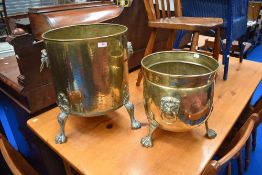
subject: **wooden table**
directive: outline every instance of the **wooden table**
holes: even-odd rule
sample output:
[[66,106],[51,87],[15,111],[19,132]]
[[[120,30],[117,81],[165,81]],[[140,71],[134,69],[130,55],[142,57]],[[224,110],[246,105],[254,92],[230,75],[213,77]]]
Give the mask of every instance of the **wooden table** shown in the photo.
[[262,64],[244,60],[243,64],[239,64],[237,59],[232,58],[231,61],[229,77],[227,81],[222,81],[223,70],[221,65],[215,89],[214,105],[214,109],[209,121],[210,127],[217,131],[218,135],[215,139],[211,140],[205,138],[205,129],[204,124],[188,133],[174,133],[161,130],[157,130],[154,135],[154,144],[153,148],[145,148],[140,145],[140,139],[147,134],[147,120],[144,112],[142,96],[142,87],[136,87],[135,82],[137,75],[137,71],[129,75],[131,99],[135,105],[135,114],[144,124],[141,130],[131,130],[128,115],[124,107],[121,108],[104,116],[91,118],[69,117],[66,127],[67,143],[59,145],[54,143],[54,139],[59,129],[56,119],[59,109],[57,108],[51,110],[31,119],[27,122],[29,127],[56,152],[67,162],[79,172],[83,174],[95,175],[106,174],[113,174],[118,175],[122,174],[129,175],[161,174],[184,175],[191,175],[200,174],[206,165],[215,153],[228,133],[252,95],[262,76]]

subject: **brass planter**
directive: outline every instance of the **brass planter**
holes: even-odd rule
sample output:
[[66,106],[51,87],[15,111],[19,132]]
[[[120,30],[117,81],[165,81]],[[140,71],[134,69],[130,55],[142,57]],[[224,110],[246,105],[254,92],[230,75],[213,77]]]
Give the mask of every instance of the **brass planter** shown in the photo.
[[[58,120],[60,127],[60,132],[56,139],[56,143],[62,143],[66,141],[64,130],[65,122],[69,114],[86,117],[98,116],[117,109],[124,105],[127,109],[131,119],[131,127],[135,129],[140,127],[140,123],[134,119],[134,105],[129,101],[128,82],[127,78],[128,74],[127,58],[128,60],[128,44],[126,35],[127,27],[120,25],[99,23],[101,24],[81,25],[70,26],[47,31],[43,36],[46,46],[49,63],[51,69],[57,95],[57,103],[61,110],[58,116]],[[44,50],[43,55],[45,55]]]
[[145,110],[149,123],[149,134],[141,139],[141,144],[146,147],[152,147],[152,135],[155,129],[158,128],[175,132],[181,132],[188,131],[196,127],[205,122],[207,131],[207,135],[209,138],[213,138],[217,135],[213,130],[209,129],[207,124],[207,120],[212,110],[214,90],[214,78],[219,65],[216,60],[208,56],[194,52],[178,51],[168,51],[164,52],[159,52],[146,56],[141,62],[144,72],[144,104]]

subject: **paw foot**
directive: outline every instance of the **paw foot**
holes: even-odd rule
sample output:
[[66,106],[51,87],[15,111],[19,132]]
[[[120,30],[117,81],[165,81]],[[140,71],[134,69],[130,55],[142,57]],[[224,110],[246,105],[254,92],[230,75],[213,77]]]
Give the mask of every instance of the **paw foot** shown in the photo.
[[207,134],[207,138],[212,139],[214,139],[217,135],[217,133],[213,130],[212,129],[208,129]]
[[66,142],[66,136],[64,134],[60,134],[56,136],[55,141],[56,144],[61,144]]
[[133,129],[137,129],[141,128],[141,123],[137,120],[133,120],[131,123],[131,128]]
[[146,136],[142,138],[141,141],[142,146],[146,147],[147,148],[154,146],[153,145],[152,141],[152,137],[148,136]]

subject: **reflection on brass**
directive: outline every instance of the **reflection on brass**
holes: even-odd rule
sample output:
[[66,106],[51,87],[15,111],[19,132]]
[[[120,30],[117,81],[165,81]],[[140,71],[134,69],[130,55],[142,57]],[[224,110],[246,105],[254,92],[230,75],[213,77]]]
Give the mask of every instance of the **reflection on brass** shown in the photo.
[[149,124],[149,134],[141,139],[141,144],[146,147],[152,147],[152,135],[155,129],[158,128],[175,132],[181,132],[188,131],[206,122],[207,137],[213,138],[217,135],[214,131],[208,128],[207,121],[212,111],[214,88],[214,78],[219,65],[215,59],[205,55],[192,52],[180,51],[166,51],[152,54],[145,57],[141,62],[144,72],[144,105]]
[[66,138],[64,134],[64,125],[68,114],[86,117],[98,116],[117,109],[125,105],[130,116],[132,129],[140,128],[140,123],[134,117],[134,109],[133,105],[129,100],[127,80],[128,70],[127,61],[130,48],[128,50],[126,33],[127,29],[125,26],[113,24],[103,24],[99,24],[70,26],[51,30],[43,34],[44,41],[45,41],[48,58],[54,81],[57,97],[63,93],[63,99],[68,99],[68,111],[64,111],[60,106],[62,112],[59,114],[58,119],[61,129],[60,133],[56,139],[57,144],[65,142]]
[[83,97],[81,93],[82,92],[76,91],[70,91],[68,94],[70,103],[73,104],[78,104],[82,102],[83,101]]
[[132,3],[133,0],[117,0],[116,2],[116,6],[117,5],[121,7],[130,7]]

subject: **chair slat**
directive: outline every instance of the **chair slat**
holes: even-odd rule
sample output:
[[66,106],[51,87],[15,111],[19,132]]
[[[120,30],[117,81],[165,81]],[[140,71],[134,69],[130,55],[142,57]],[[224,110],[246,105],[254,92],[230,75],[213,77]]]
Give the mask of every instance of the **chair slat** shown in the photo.
[[154,4],[153,0],[144,0],[144,2],[145,8],[147,12],[148,18],[150,21],[156,20],[156,15],[155,11]]
[[182,16],[182,9],[180,0],[174,0],[174,6],[175,12],[175,16],[178,17]]
[[167,8],[167,16],[170,17],[171,17],[170,6],[170,0],[166,0]]
[[162,14],[162,18],[165,18],[166,17],[165,10],[164,0],[161,0],[161,7],[162,11],[161,9]]
[[156,18],[159,19],[160,17],[159,3],[158,0],[155,0],[155,5],[156,3],[155,7],[156,5],[155,9],[156,7]]

